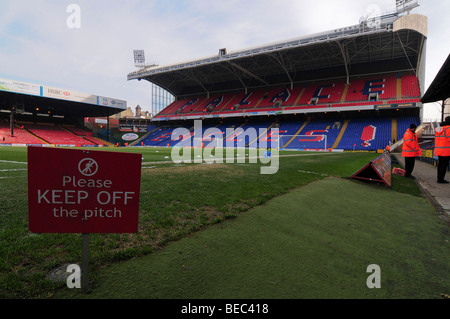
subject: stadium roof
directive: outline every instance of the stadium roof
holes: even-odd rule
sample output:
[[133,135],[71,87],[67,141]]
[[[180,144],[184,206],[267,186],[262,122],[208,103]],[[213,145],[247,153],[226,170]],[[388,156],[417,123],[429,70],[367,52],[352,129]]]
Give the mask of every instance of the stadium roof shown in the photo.
[[163,67],[148,67],[128,74],[128,80],[146,80],[165,89],[175,96],[180,97],[191,95],[208,94],[215,92],[238,90],[264,86],[291,85],[295,83],[333,78],[346,78],[349,82],[352,77],[371,74],[411,70],[417,73],[422,56],[427,35],[427,18],[421,15],[411,14],[400,17],[398,11],[381,17],[377,20],[362,20],[360,24],[313,35],[229,53],[226,49],[220,49],[218,55],[196,60]]
[[80,118],[81,117],[103,117],[115,114],[124,111],[127,106],[126,101],[84,93],[77,92],[72,90],[63,89],[5,79],[0,79],[0,111],[5,112],[10,112],[13,110],[18,113],[25,114],[34,114],[46,116],[59,116]]
[[422,103],[429,103],[439,101],[443,101],[450,97],[450,54],[447,59],[424,95],[422,99]]

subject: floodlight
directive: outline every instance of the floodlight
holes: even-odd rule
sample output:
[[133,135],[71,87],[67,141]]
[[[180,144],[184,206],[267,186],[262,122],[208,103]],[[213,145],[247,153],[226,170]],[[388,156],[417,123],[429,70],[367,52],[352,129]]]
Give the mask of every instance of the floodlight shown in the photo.
[[145,65],[145,54],[144,50],[134,50],[134,58],[135,66],[138,67],[144,67]]
[[396,4],[397,12],[399,13],[408,12],[408,13],[413,9],[419,6],[420,6],[419,0],[396,0]]
[[145,54],[144,50],[134,50],[134,55],[135,67],[138,68],[148,68],[158,66],[158,65],[154,63],[152,64],[146,64],[145,55]]

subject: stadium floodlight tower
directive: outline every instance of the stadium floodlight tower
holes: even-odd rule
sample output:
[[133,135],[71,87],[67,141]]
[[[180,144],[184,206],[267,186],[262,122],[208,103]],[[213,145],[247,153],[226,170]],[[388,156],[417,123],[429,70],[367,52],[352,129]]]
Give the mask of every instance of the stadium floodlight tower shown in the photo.
[[157,66],[159,66],[155,64],[147,65],[146,62],[145,55],[145,51],[143,50],[134,50],[134,59],[135,67],[143,69]]
[[415,8],[420,6],[419,0],[396,0],[396,4],[397,12],[400,14],[406,12],[409,14],[411,10],[412,10]]

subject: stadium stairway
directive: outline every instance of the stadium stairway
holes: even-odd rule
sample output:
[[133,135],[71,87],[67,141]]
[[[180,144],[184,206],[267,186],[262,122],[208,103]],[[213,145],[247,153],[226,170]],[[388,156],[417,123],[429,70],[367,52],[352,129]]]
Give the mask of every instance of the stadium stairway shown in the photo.
[[[251,146],[255,147],[259,147],[259,142],[263,136],[266,136],[268,131],[277,123],[274,122],[261,134],[257,136],[257,138],[247,144],[246,143],[246,147],[250,147]],[[256,143],[256,145],[253,144]]]
[[[340,124],[336,125],[339,121],[331,119],[326,121],[321,120],[309,121],[305,121],[299,129],[298,124],[293,122],[282,125],[283,129],[280,131],[282,135],[294,135],[288,140],[282,141],[281,149],[323,149],[325,145],[323,143],[323,137],[319,137],[326,134],[327,138],[326,141],[327,143],[326,148],[330,148],[330,144],[332,144],[340,130]],[[292,129],[295,128],[295,134],[292,134]],[[303,135],[298,135],[304,131]],[[289,134],[286,130],[290,131]]]
[[303,87],[300,92],[293,105],[298,105],[299,102],[303,95],[306,90],[306,87]]
[[402,80],[401,75],[398,75],[397,80],[397,84],[396,91],[397,99],[400,100],[402,99]]
[[[339,134],[341,130],[341,120],[337,119],[330,119],[326,120],[318,120],[310,121],[304,128],[301,132],[302,138],[292,141],[290,144],[291,147],[302,149],[325,149],[323,148],[330,149]],[[327,136],[326,137],[326,141],[327,145],[324,145],[323,138],[318,138],[323,135]]]
[[[247,124],[245,123],[244,123],[237,127],[235,127],[231,126],[227,128],[232,129],[234,129],[228,134],[227,134],[223,140],[223,147],[227,147],[227,143],[229,143],[232,141],[229,139],[233,138],[234,140],[233,147],[237,147],[237,144],[235,135],[235,131],[236,131],[242,128],[243,129],[244,129],[243,127]],[[226,133],[226,130],[225,131]]]
[[80,138],[87,141],[88,143],[87,145],[93,144],[96,145],[103,145],[114,146],[113,144],[108,142],[92,136],[88,137],[87,134],[83,134],[85,135],[82,134],[87,132],[76,132],[73,130],[67,127],[60,125],[59,127],[63,130],[71,134],[72,134],[78,138]]
[[267,91],[265,92],[264,93],[262,97],[261,97],[251,109],[253,109],[253,110],[259,107],[259,106],[263,101],[264,100],[268,93]]
[[43,144],[52,144],[43,138],[37,135],[28,129],[23,126],[20,126],[17,124],[14,125],[19,129],[20,129],[25,132],[33,136],[39,140],[43,142]]
[[91,137],[94,141],[91,142],[98,144],[99,145],[106,145],[110,147],[115,147],[115,145],[113,143],[109,142],[97,137]]
[[348,82],[345,86],[345,87],[340,100],[340,103],[345,103],[347,95],[350,85]]
[[347,129],[348,125],[350,121],[349,120],[345,120],[340,132],[339,133],[334,143],[331,148],[332,149],[336,149],[340,143]]
[[89,146],[106,145],[105,141],[94,141],[90,140],[90,133],[83,131],[79,130],[77,134],[61,125],[57,125],[46,123],[29,123],[28,122],[21,124],[21,128],[30,134],[35,136],[39,139],[45,144],[60,145]]
[[225,102],[223,106],[220,106],[212,110],[213,112],[227,110],[227,109],[231,109],[230,104],[233,99],[235,99],[236,95],[236,94],[234,95]]
[[391,142],[394,143],[394,139],[398,136],[397,124],[397,120],[396,118],[392,118],[392,135]]
[[282,147],[283,149],[288,147],[291,142],[295,139],[306,126],[310,121],[308,120],[303,123],[303,124],[294,135],[294,136],[290,137],[292,138],[282,146],[281,145],[281,149]]

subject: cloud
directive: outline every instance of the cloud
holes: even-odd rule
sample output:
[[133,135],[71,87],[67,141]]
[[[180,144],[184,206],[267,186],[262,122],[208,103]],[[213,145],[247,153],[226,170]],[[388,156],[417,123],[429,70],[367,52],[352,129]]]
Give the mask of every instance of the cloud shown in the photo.
[[[394,2],[390,0],[317,0],[313,1],[293,0],[179,0],[175,1],[159,0],[96,1],[80,0],[38,0],[32,1],[2,0],[0,4],[0,60],[2,64],[0,76],[25,81],[44,84],[127,100],[129,106],[134,107],[139,103],[146,111],[151,103],[151,85],[145,81],[126,81],[126,75],[134,70],[133,49],[145,49],[148,62],[166,65],[216,54],[221,47],[233,51],[280,41],[357,24],[361,16],[369,13],[373,5],[379,6],[382,11],[393,9]],[[431,82],[450,51],[447,43],[449,26],[445,14],[450,8],[449,2],[440,2],[439,7],[434,2],[426,1],[416,12],[428,14],[430,37],[428,42],[427,65],[427,85]],[[81,29],[69,29],[65,23],[69,15],[66,10],[70,3],[77,3],[81,9]]]

